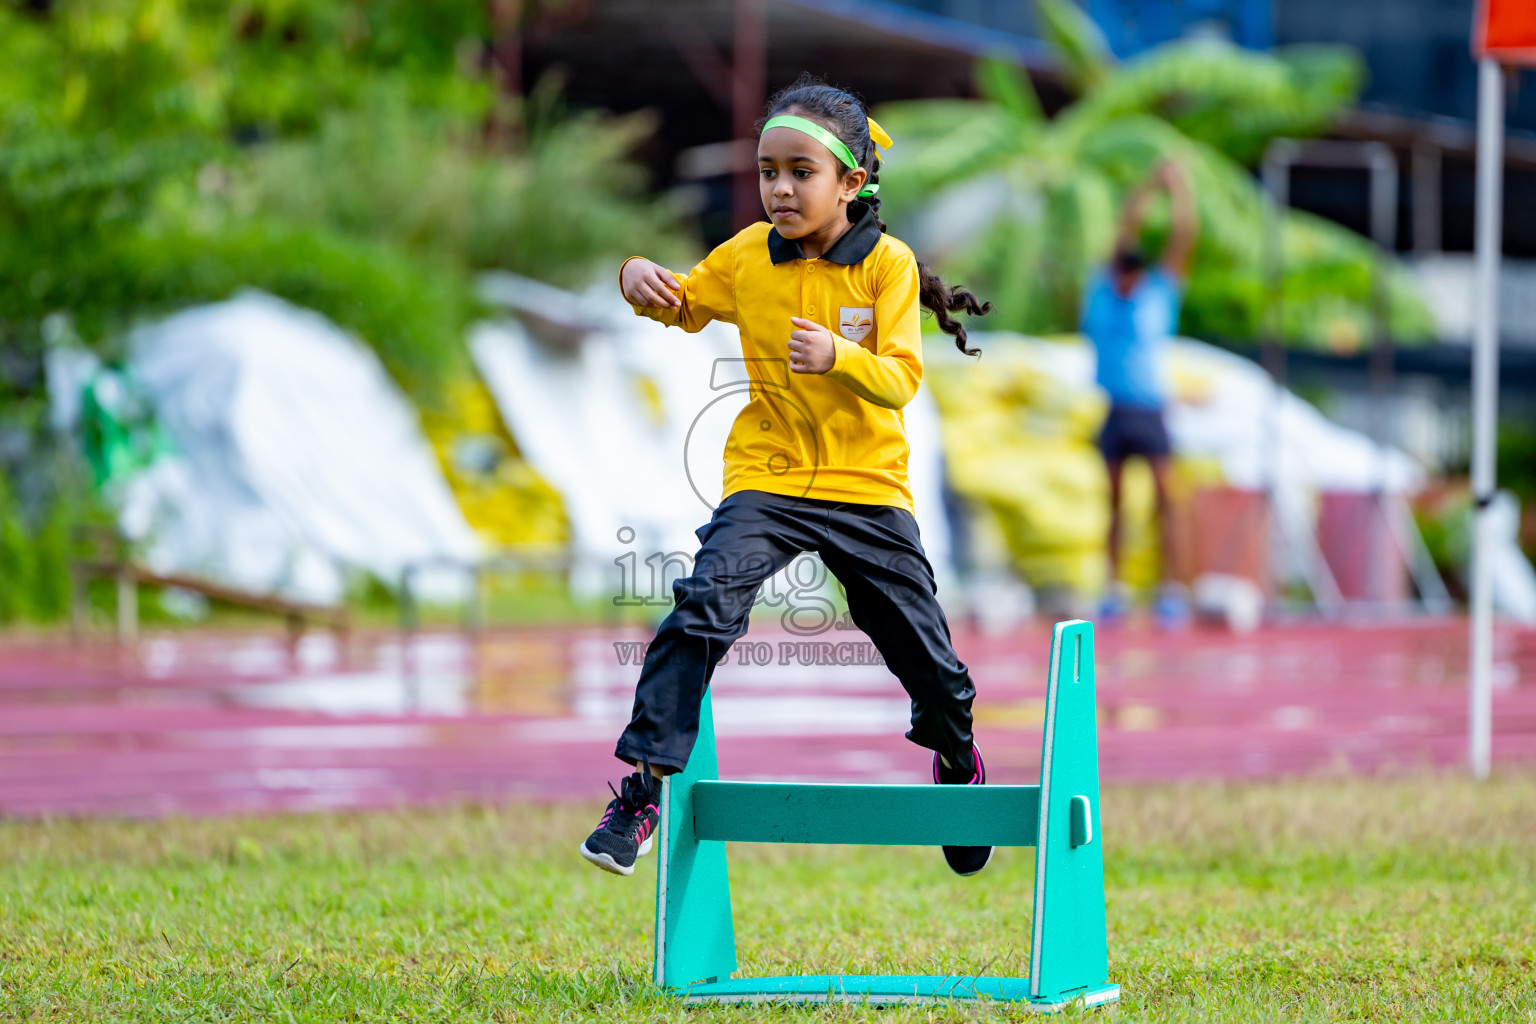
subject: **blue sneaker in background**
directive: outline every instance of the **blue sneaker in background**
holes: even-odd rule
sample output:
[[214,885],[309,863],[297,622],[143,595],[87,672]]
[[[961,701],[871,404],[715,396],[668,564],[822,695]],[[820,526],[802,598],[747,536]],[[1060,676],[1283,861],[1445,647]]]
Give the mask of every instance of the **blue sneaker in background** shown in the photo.
[[1105,625],[1123,622],[1129,613],[1131,605],[1129,588],[1123,583],[1117,581],[1109,584],[1101,598],[1098,615],[1097,624]]
[[1180,630],[1187,627],[1192,619],[1191,606],[1185,589],[1182,584],[1169,582],[1161,586],[1153,608],[1154,621],[1158,629],[1166,631]]

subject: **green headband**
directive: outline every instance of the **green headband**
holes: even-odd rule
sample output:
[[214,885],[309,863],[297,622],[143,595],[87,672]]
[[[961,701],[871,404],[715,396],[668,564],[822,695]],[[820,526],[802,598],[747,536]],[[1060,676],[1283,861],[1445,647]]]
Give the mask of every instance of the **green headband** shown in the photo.
[[[820,142],[850,170],[860,167],[848,146],[835,135],[822,126],[808,119],[792,115],[780,115],[772,118],[765,123],[763,131],[778,127],[787,127],[801,132]],[[868,184],[856,194],[860,197],[872,197],[878,190],[878,184]]]

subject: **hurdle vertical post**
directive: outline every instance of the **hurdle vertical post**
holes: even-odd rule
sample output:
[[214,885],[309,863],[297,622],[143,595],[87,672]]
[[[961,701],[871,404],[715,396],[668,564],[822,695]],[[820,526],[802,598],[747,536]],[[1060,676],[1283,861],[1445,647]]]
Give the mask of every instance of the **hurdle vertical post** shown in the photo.
[[696,837],[693,792],[698,781],[719,779],[711,699],[707,691],[701,707],[698,738],[685,771],[664,778],[658,849],[657,900],[655,935],[655,983],[667,989],[680,988],[694,982],[729,978],[737,966],[725,842],[701,841]]
[[1093,628],[1086,620],[1058,624],[1054,629],[1047,688],[1042,753],[1030,982],[1031,999],[1056,1000],[1070,992],[1108,981],[1107,930],[1100,823]]

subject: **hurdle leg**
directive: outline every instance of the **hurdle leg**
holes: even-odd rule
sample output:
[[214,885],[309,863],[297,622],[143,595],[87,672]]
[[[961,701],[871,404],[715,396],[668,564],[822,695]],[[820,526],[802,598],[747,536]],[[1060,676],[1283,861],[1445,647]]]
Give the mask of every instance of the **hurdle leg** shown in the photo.
[[1108,983],[1106,915],[1100,823],[1093,628],[1090,622],[1076,620],[1055,625],[1049,669],[1042,753],[1030,983],[1030,1001],[1057,1003],[1082,997],[1089,1005],[1118,997],[1120,987]]
[[698,781],[719,779],[710,691],[706,690],[701,707],[698,739],[685,770],[664,779],[660,829],[658,834],[657,903],[655,931],[655,983],[669,990],[683,989],[696,982],[726,981],[737,967],[725,843],[698,839],[694,827],[693,785]]

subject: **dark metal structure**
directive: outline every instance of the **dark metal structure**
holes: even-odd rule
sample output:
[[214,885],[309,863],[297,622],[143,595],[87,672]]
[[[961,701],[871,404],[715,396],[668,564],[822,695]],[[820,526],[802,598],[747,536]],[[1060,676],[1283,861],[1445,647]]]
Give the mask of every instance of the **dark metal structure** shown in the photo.
[[[742,177],[746,154],[727,140],[747,138],[767,94],[808,70],[859,93],[870,101],[971,95],[975,60],[998,55],[1028,67],[1048,111],[1068,100],[1056,83],[1050,48],[1040,41],[1034,5],[1026,0],[572,0],[532,20],[521,36],[521,54],[506,57],[525,86],[552,69],[563,75],[570,102],[619,111],[654,110],[662,123],[646,157],[662,187],[683,179],[699,183],[702,226],[708,241],[719,241],[755,214],[755,203]],[[1394,149],[1406,187],[1399,191],[1397,248],[1422,253],[1471,249],[1474,66],[1467,46],[1474,0],[1239,0],[1081,0],[1122,58],[1183,34],[1224,35],[1243,45],[1343,43],[1360,49],[1369,70],[1363,105],[1336,128],[1338,138],[1385,142]],[[1511,78],[1506,188],[1505,252],[1536,258],[1536,73]],[[1369,206],[1357,176],[1312,168],[1295,174],[1292,203],[1369,235]]]

